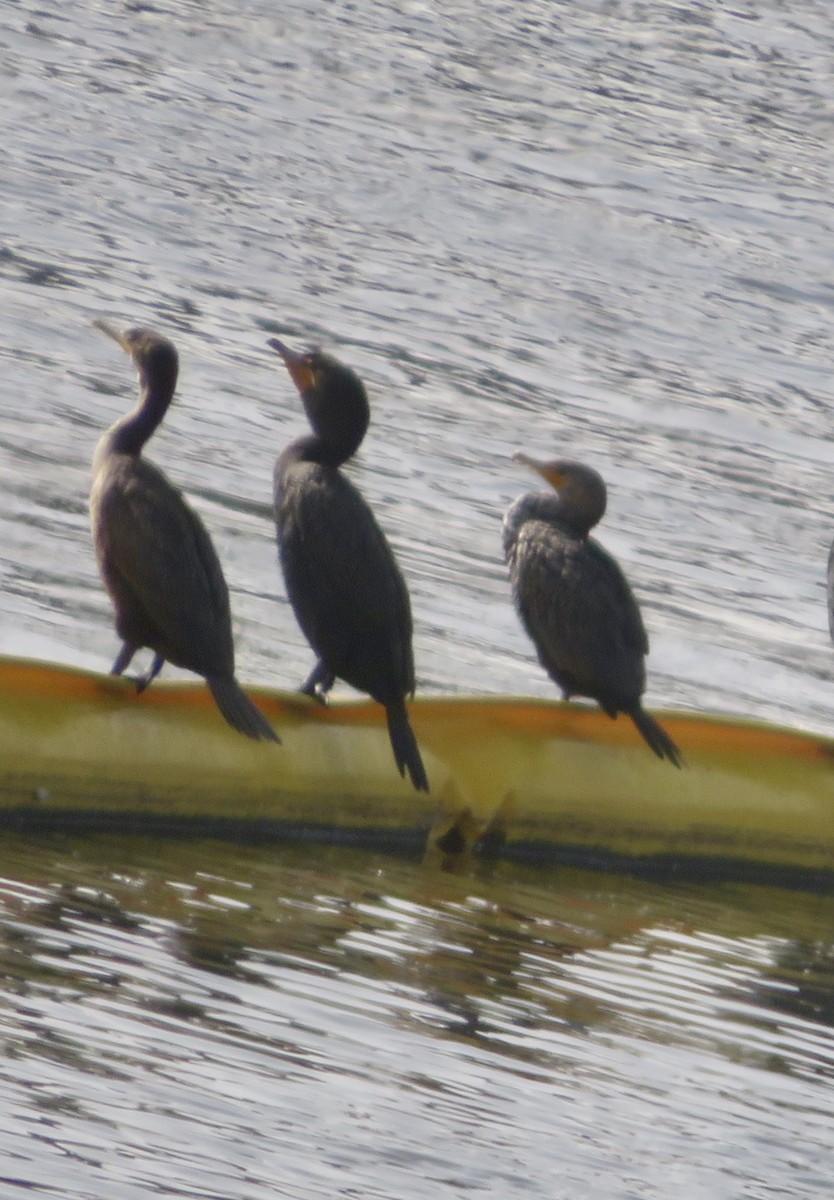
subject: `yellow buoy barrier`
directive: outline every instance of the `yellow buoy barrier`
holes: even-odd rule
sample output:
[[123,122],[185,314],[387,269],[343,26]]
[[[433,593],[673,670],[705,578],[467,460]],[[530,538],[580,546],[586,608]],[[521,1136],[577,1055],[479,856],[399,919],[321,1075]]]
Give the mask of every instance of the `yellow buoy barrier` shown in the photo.
[[0,822],[18,827],[125,827],[133,829],[307,837],[414,848],[437,843],[451,853],[478,843],[498,853],[530,858],[615,863],[701,864],[705,870],[817,873],[834,872],[834,741],[745,719],[666,712],[657,715],[686,758],[682,771],[653,757],[629,720],[612,721],[596,708],[512,697],[420,697],[411,705],[412,723],[426,763],[432,792],[418,794],[395,770],[382,708],[367,700],[336,700],[326,707],[296,693],[246,688],[282,737],[282,746],[252,742],[227,728],[202,682],[156,683],[140,696],[127,680],[46,663],[0,657]]

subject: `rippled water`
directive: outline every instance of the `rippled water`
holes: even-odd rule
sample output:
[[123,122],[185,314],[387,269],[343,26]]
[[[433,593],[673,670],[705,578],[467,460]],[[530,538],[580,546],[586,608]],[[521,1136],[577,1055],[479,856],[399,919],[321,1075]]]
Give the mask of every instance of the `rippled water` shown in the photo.
[[502,865],[480,878],[460,878],[358,853],[243,850],[211,844],[153,846],[88,840],[6,845],[2,852],[2,922],[0,1024],[6,1053],[0,1072],[5,1177],[50,1196],[315,1197],[553,1196],[622,1198],[677,1194],[687,1197],[823,1197],[830,1191],[830,1135],[834,1104],[829,900],[769,891],[664,889],[573,872],[549,875]]
[[501,512],[530,482],[508,458],[516,447],[584,457],[604,470],[612,493],[603,538],[623,559],[644,602],[653,643],[649,696],[654,703],[723,708],[828,730],[834,715],[833,657],[826,629],[824,567],[834,521],[828,481],[834,457],[829,418],[834,262],[830,147],[834,37],[827,4],[672,5],[590,4],[320,5],[252,3],[7,6],[0,21],[6,75],[2,269],[6,302],[1,344],[7,397],[0,438],[7,502],[0,529],[5,564],[1,608],[7,638],[47,637],[66,656],[109,665],[115,643],[89,546],[85,503],[92,446],[135,393],[131,367],[89,324],[96,315],[160,326],[176,339],[182,354],[181,396],[152,452],[195,498],[220,547],[232,588],[243,676],[288,685],[305,676],[310,658],[282,597],[269,518],[272,460],[304,425],[295,393],[265,337],[277,330],[298,346],[318,341],[358,367],[370,386],[375,423],[353,471],[396,543],[413,592],[420,687],[552,694],[512,614],[499,547]]
[[[241,678],[290,687],[306,675],[311,659],[282,596],[270,522],[271,467],[277,450],[305,426],[293,388],[264,341],[276,331],[296,346],[319,342],[358,368],[370,387],[374,424],[352,471],[394,541],[412,589],[420,689],[552,694],[512,613],[500,550],[500,514],[529,483],[508,458],[515,448],[587,459],[609,479],[610,507],[600,538],[620,556],[642,600],[651,638],[649,703],[734,711],[830,732],[834,721],[834,656],[826,628],[824,569],[834,526],[830,400],[834,258],[831,154],[834,34],[827,3],[474,3],[103,3],[43,1],[0,10],[4,130],[0,190],[1,324],[0,648],[107,668],[117,645],[89,543],[86,509],[90,454],[101,431],[133,401],[130,364],[89,325],[94,317],[155,325],[175,338],[182,357],[180,396],[151,450],[206,517],[232,588]],[[609,1198],[828,1196],[831,1123],[831,900],[752,889],[656,889],[615,879],[499,868],[476,879],[438,875],[420,865],[332,853],[8,839],[0,852],[5,877],[1,1171],[9,1188],[67,1200],[151,1197],[528,1195]]]

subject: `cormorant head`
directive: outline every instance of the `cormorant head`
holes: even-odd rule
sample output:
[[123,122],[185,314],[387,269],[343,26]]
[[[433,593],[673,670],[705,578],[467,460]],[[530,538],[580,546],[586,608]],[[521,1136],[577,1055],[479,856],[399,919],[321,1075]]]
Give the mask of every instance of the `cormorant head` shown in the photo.
[[325,352],[315,349],[302,353],[294,352],[278,339],[270,339],[268,345],[280,354],[301,396],[309,422],[321,441],[337,453],[341,462],[352,454],[362,441],[369,423],[369,404],[364,386],[356,373]]
[[513,456],[514,461],[524,464],[534,470],[557,491],[566,514],[570,515],[576,524],[590,529],[600,521],[605,512],[607,499],[606,486],[600,474],[595,469],[570,460],[556,459],[543,461],[534,459],[518,451]]
[[133,328],[122,332],[105,320],[95,320],[93,325],[116,341],[133,361],[142,385],[172,395],[176,385],[178,370],[178,354],[172,342],[149,328]]

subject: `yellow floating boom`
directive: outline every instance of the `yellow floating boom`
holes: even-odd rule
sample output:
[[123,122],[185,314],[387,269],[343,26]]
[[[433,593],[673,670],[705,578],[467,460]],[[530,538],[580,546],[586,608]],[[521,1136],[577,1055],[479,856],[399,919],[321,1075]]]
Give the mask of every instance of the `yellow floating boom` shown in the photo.
[[156,683],[140,697],[128,680],[45,663],[0,657],[0,823],[16,827],[84,827],[323,839],[417,850],[429,844],[452,854],[472,847],[521,858],[605,865],[646,866],[778,879],[797,874],[834,882],[834,741],[761,723],[668,711],[658,714],[687,762],[680,772],[651,754],[629,720],[612,721],[595,708],[520,698],[420,697],[410,710],[433,790],[425,796],[400,779],[393,761],[382,708],[369,701],[335,701],[326,708],[296,693],[247,688],[282,737],[282,746],[252,742],[227,729],[202,682]]

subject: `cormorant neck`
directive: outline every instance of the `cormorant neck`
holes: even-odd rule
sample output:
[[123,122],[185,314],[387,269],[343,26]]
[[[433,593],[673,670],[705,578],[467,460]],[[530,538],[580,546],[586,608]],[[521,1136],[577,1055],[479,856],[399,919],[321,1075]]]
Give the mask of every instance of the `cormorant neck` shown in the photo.
[[527,493],[522,499],[524,520],[540,520],[554,525],[570,537],[579,540],[587,538],[591,528],[597,523],[598,517],[589,521],[588,514],[580,509],[566,497],[552,492]]
[[299,438],[292,444],[296,452],[294,456],[297,461],[313,462],[336,468],[345,463],[357,450],[364,436],[365,428],[351,431],[345,430],[335,431],[331,430],[327,437],[317,431]]
[[554,519],[556,524],[572,537],[578,540],[586,539],[589,535],[591,529],[596,524],[596,520],[589,520],[587,513],[577,511],[575,507],[558,496],[555,508],[556,515]]
[[110,452],[138,457],[146,443],[159,426],[173,398],[176,382],[175,378],[150,382],[141,380],[139,401],[135,409],[114,424],[108,434]]
[[305,456],[308,460],[335,467],[342,465],[356,452],[366,434],[370,418],[370,409],[364,386],[356,374],[328,356],[318,353],[312,357],[315,365],[313,385],[304,388],[301,394],[304,407],[313,432],[312,439],[305,444]]

